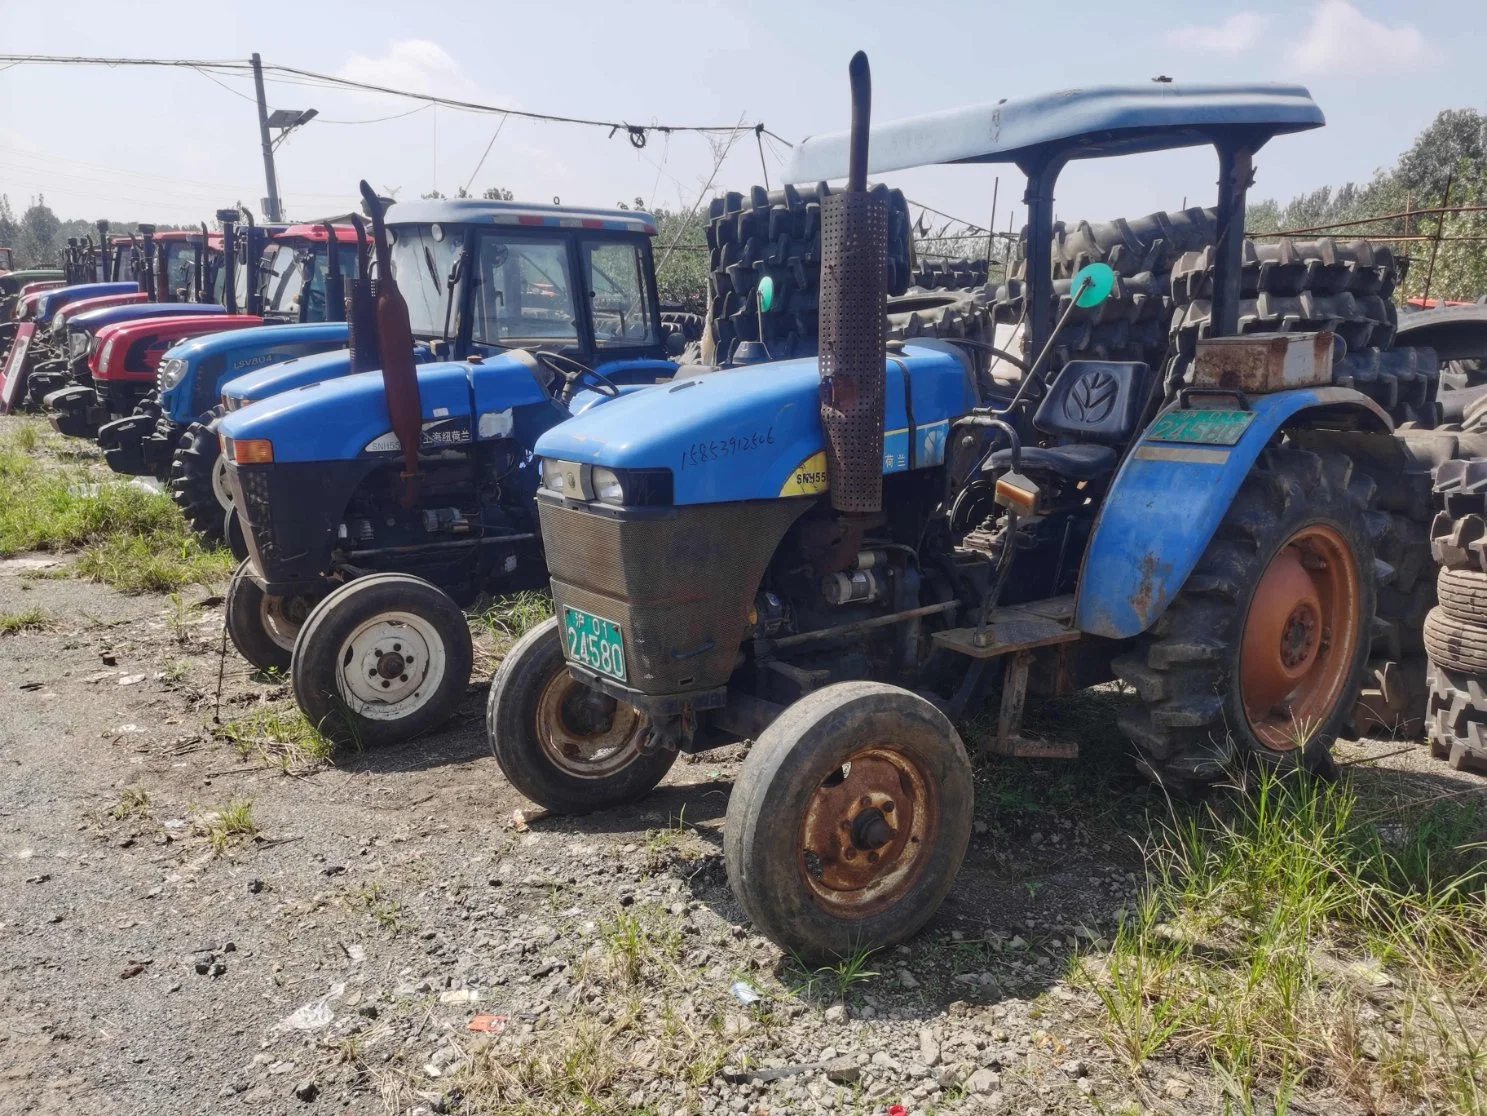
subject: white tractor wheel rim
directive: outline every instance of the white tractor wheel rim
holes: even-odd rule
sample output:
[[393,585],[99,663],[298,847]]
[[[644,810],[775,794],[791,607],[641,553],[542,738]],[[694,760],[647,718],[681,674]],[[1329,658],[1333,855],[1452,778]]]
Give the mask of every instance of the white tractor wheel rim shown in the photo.
[[437,693],[447,668],[447,655],[443,639],[428,619],[405,612],[385,613],[361,625],[342,643],[337,658],[337,690],[352,712],[371,721],[396,721],[412,715],[429,703]]
[[224,455],[219,454],[213,465],[211,476],[212,491],[217,501],[224,512],[233,509],[234,501],[230,487],[227,482],[226,460]]
[[291,620],[285,613],[286,598],[266,595],[261,596],[259,614],[262,627],[274,644],[284,650],[292,653],[302,621]]

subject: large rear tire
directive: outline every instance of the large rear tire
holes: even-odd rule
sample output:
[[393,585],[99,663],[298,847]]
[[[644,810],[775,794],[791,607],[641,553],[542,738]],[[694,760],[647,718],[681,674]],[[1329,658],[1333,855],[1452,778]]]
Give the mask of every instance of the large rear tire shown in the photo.
[[729,801],[724,833],[725,860],[731,887],[751,920],[771,939],[807,964],[831,963],[863,949],[879,949],[907,939],[931,919],[948,894],[968,847],[975,796],[969,759],[954,727],[934,705],[907,690],[879,683],[850,682],[825,687],[796,702],[765,730],[749,753]]
[[563,653],[557,618],[549,618],[520,639],[505,656],[491,684],[487,714],[487,731],[492,750],[505,776],[517,790],[548,810],[575,815],[624,803],[644,795],[659,783],[678,757],[674,750],[662,749],[648,753],[640,749],[650,731],[649,719],[634,708],[582,685],[570,676]]
[[372,747],[404,741],[439,726],[454,713],[469,681],[473,663],[473,647],[468,623],[462,611],[447,594],[426,580],[402,573],[379,573],[353,580],[333,591],[310,613],[295,644],[291,674],[296,701],[313,726],[339,744]]
[[1144,773],[1170,790],[1188,796],[1235,775],[1248,761],[1331,772],[1330,744],[1350,720],[1366,667],[1376,595],[1373,531],[1382,527],[1379,516],[1368,516],[1375,485],[1345,455],[1280,448],[1266,450],[1247,478],[1192,574],[1161,618],[1131,652],[1112,663],[1117,675],[1136,689],[1142,704],[1121,712],[1120,726],[1137,748]]

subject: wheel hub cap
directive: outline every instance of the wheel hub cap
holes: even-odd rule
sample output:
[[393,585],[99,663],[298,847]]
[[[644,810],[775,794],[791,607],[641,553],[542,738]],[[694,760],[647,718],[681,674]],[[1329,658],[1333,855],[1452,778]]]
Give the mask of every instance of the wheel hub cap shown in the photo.
[[938,824],[938,800],[930,781],[908,756],[891,748],[874,748],[856,754],[820,784],[808,804],[801,833],[801,868],[817,901],[829,908],[850,909],[857,917],[897,901],[918,877],[929,836]]
[[547,682],[539,698],[536,715],[537,738],[548,760],[568,775],[583,778],[606,778],[625,768],[640,755],[640,745],[649,731],[649,720],[633,707],[575,682],[564,667]]
[[1346,688],[1359,638],[1361,599],[1358,575],[1351,548],[1332,526],[1318,525],[1298,530],[1272,558],[1254,592],[1244,626],[1239,673],[1241,696],[1246,716],[1257,739],[1271,750],[1288,751],[1305,744],[1331,717]]
[[342,697],[357,714],[376,720],[398,720],[423,707],[433,696],[443,678],[446,658],[443,641],[436,629],[425,618],[406,613],[394,613],[378,617],[360,626],[341,646],[338,688]]

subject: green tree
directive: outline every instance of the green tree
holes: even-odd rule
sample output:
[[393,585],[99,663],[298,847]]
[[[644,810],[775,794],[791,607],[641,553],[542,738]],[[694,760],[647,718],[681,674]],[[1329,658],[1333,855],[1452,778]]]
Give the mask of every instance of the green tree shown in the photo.
[[32,267],[55,262],[59,256],[59,245],[58,238],[61,222],[44,201],[44,196],[39,194],[20,219],[17,252],[21,266]]
[[658,224],[654,250],[657,267],[657,287],[661,303],[679,306],[684,311],[706,314],[707,310],[707,287],[710,258],[706,249],[706,212],[700,207],[690,215],[663,209],[651,211]]
[[19,228],[12,208],[7,195],[0,193],[0,246],[17,247]]

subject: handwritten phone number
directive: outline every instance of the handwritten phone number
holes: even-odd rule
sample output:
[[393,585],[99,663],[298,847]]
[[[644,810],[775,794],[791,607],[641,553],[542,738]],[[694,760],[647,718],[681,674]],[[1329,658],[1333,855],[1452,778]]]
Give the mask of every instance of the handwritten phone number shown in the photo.
[[756,431],[746,435],[695,442],[684,449],[681,454],[681,468],[709,463],[756,450],[762,446],[774,444],[773,427],[763,431]]

